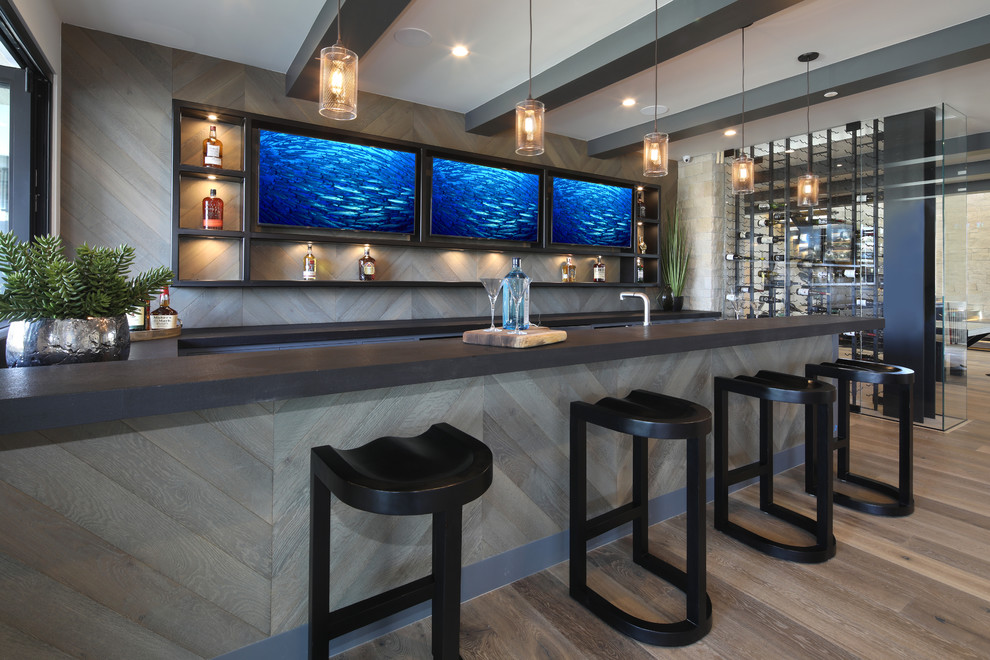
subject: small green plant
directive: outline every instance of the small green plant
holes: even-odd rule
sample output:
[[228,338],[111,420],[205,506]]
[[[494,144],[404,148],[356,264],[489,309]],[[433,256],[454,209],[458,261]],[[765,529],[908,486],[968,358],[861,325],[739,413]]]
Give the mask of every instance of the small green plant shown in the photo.
[[677,297],[683,294],[688,265],[691,251],[684,234],[679,225],[679,209],[675,206],[672,219],[669,214],[663,228],[663,237],[661,251],[662,262],[661,266],[664,279],[671,288],[672,295]]
[[128,313],[171,282],[174,273],[166,267],[159,267],[127,279],[134,260],[134,248],[124,245],[115,248],[79,246],[74,261],[66,260],[62,238],[55,236],[40,236],[30,243],[19,241],[12,232],[0,233],[0,277],[4,290],[0,295],[0,320],[25,320],[45,318],[70,319],[117,316]]

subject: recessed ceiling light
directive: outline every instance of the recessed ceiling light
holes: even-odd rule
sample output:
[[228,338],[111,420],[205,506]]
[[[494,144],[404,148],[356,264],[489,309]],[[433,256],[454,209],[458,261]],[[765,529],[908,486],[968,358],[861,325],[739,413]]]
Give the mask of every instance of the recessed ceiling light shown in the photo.
[[[640,113],[645,115],[654,116],[654,106],[652,105],[642,107]],[[656,106],[656,115],[662,115],[668,112],[669,108],[667,106],[660,104]]]
[[394,32],[394,39],[399,43],[406,46],[415,47],[422,47],[432,43],[432,35],[428,32],[424,30],[416,28],[404,28]]
[[724,136],[729,137],[735,136],[738,132],[734,129],[731,129],[731,128],[724,131]]
[[468,55],[470,51],[466,47],[462,45],[458,45],[452,48],[451,53],[456,57],[464,57]]
[[625,107],[630,107],[635,105],[636,101],[634,98],[627,98],[622,101],[622,105]]
[[827,98],[832,98],[838,95],[838,92],[834,90],[831,90],[824,93],[824,97]]

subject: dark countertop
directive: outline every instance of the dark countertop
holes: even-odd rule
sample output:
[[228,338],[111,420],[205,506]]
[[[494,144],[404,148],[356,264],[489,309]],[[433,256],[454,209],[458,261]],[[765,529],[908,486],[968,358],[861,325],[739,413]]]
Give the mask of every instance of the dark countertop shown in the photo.
[[94,422],[294,398],[512,372],[825,335],[883,327],[883,319],[840,317],[783,317],[570,330],[566,342],[521,350],[464,344],[459,338],[231,353],[50,367],[0,370],[0,433],[18,432]]

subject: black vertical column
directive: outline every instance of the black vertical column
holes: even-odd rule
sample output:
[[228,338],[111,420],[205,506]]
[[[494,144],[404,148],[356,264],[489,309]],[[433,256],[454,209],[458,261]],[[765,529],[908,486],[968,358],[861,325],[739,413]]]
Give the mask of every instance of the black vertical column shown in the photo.
[[[883,346],[885,362],[915,370],[914,408],[915,422],[935,415],[936,348],[934,284],[935,226],[936,116],[934,107],[884,118],[884,317]],[[884,392],[884,415],[898,415],[897,397]]]

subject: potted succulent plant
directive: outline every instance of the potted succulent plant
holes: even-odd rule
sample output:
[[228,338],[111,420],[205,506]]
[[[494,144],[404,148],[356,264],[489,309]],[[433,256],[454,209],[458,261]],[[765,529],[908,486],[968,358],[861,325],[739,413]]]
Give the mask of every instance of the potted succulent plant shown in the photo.
[[139,306],[173,279],[171,269],[158,267],[129,279],[128,274],[134,260],[134,249],[124,245],[115,248],[80,246],[73,261],[66,259],[61,238],[56,236],[40,236],[30,243],[19,241],[12,232],[0,233],[0,278],[3,288],[0,298],[0,320],[11,320],[5,349],[8,366],[27,366],[126,359],[129,355],[130,337],[126,314]]
[[664,224],[661,251],[661,268],[664,281],[670,288],[673,311],[679,311],[683,305],[683,293],[688,265],[691,251],[684,233],[679,225],[679,209],[675,205],[673,217],[669,216]]

